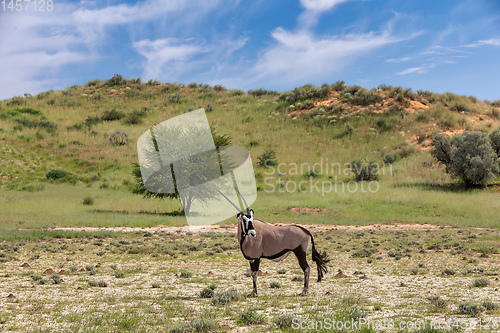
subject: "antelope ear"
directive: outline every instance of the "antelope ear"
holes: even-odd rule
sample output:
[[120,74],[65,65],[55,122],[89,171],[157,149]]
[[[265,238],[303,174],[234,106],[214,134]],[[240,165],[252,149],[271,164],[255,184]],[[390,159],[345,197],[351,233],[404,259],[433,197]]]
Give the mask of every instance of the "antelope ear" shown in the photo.
[[241,211],[240,213],[239,211],[236,216],[238,218],[242,215]]
[[253,209],[250,209],[250,216],[253,216],[254,214],[254,213]]

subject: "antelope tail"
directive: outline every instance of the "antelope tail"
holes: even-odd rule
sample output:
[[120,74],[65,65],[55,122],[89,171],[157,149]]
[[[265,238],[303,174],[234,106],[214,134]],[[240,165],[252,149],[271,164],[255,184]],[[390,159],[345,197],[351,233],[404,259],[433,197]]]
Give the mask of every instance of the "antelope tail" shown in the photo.
[[318,280],[316,280],[320,283],[325,273],[326,274],[328,271],[326,265],[328,264],[330,260],[327,255],[325,250],[321,255],[315,248],[314,241],[312,236],[311,234],[312,250],[312,260],[317,263]]

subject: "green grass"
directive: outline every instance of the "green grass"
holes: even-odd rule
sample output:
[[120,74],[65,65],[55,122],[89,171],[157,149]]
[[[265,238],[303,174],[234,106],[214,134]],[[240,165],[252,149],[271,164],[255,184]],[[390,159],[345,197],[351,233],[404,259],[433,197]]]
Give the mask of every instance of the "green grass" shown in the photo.
[[[132,163],[137,163],[136,141],[140,135],[162,121],[194,109],[211,106],[207,118],[220,134],[230,135],[233,145],[245,147],[250,150],[260,191],[253,207],[257,217],[266,221],[318,224],[428,223],[442,225],[496,227],[498,220],[495,213],[500,207],[496,196],[498,190],[464,190],[438,186],[451,180],[442,167],[436,166],[429,152],[414,147],[416,138],[424,148],[429,138],[442,131],[452,129],[471,129],[491,131],[500,126],[500,120],[467,121],[474,115],[488,115],[497,106],[479,102],[474,98],[450,94],[434,94],[423,90],[418,97],[411,90],[381,85],[382,92],[337,84],[318,86],[307,85],[282,94],[260,90],[247,93],[202,85],[162,84],[113,79],[105,82],[95,81],[61,91],[51,91],[31,97],[18,97],[3,102],[0,114],[0,196],[0,228],[34,228],[94,226],[105,227],[125,226],[184,225],[184,218],[168,214],[182,209],[179,200],[146,200],[130,193],[133,184]],[[346,163],[365,158],[381,164],[386,154],[393,154],[396,162],[381,169],[380,181],[376,183],[349,183],[354,177],[346,173]],[[270,170],[258,165],[258,157],[271,150],[276,152],[277,166]],[[108,137],[117,130],[128,134],[131,141],[121,147],[109,143]],[[26,125],[40,123],[41,116],[58,126],[52,134]],[[409,105],[409,100],[422,101],[432,109],[409,113],[400,110]],[[326,214],[295,214],[287,208],[327,208]],[[314,107],[314,103],[329,98],[339,98],[345,105]],[[69,174],[65,177],[49,181],[45,175],[51,170],[62,170]],[[287,111],[300,109],[301,104],[303,108],[301,117],[296,119]],[[389,95],[397,100],[384,105]],[[177,93],[181,98],[177,101],[171,99]]]

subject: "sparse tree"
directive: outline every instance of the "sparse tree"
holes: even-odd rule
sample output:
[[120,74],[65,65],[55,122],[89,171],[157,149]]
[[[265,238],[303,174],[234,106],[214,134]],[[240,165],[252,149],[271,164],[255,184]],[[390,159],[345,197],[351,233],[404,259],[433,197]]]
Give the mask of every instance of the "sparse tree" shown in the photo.
[[[187,180],[189,182],[193,182],[197,184],[196,188],[184,190],[182,198],[177,186],[178,179],[174,176],[173,180],[175,191],[174,193],[158,193],[149,191],[144,184],[139,164],[133,164],[133,175],[136,181],[135,187],[133,188],[132,193],[142,195],[146,198],[158,198],[162,199],[167,198],[178,199],[182,199],[184,212],[185,215],[189,214],[192,203],[196,200],[204,202],[217,195],[216,189],[208,186],[199,185],[203,184],[210,179],[210,175],[198,172],[197,165],[202,165],[208,163],[205,161],[193,160],[193,158],[198,159],[203,159],[208,158],[204,155],[201,155],[192,157],[187,165],[196,168],[192,170],[185,170],[187,174],[196,175],[198,176]],[[217,148],[231,145],[231,138],[225,134],[218,134],[214,126],[210,127],[214,143]],[[150,178],[148,181],[153,181],[159,184],[163,184],[161,176],[169,173],[169,172],[173,174],[173,166],[167,165],[154,176],[155,180]]]
[[[487,134],[479,132],[466,132],[454,135],[452,138],[440,134],[435,137],[431,143],[432,147],[431,154],[440,162],[446,166],[446,172],[450,174],[453,178],[460,179],[464,184],[468,188],[486,185],[488,181],[495,177],[499,174],[499,165],[497,159],[498,157]],[[490,138],[497,138],[494,135]]]

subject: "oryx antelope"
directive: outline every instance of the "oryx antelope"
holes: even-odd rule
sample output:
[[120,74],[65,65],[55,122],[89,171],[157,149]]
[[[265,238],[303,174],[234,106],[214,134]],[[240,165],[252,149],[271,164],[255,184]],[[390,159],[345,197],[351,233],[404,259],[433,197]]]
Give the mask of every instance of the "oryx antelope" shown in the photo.
[[318,253],[315,246],[312,234],[306,229],[298,225],[276,226],[254,219],[254,211],[249,208],[240,192],[240,195],[246,207],[247,214],[245,214],[233,203],[224,195],[221,193],[239,212],[237,214],[238,224],[237,235],[241,250],[245,258],[249,261],[253,280],[253,292],[249,295],[253,297],[257,296],[257,278],[261,259],[264,258],[278,262],[284,259],[293,251],[304,273],[304,284],[303,291],[299,294],[303,296],[308,295],[310,269],[306,257],[310,245],[312,242],[312,259],[317,265],[318,278],[317,281],[320,282],[327,271],[326,263],[330,262],[325,251],[323,254]]

